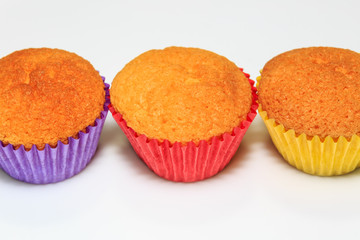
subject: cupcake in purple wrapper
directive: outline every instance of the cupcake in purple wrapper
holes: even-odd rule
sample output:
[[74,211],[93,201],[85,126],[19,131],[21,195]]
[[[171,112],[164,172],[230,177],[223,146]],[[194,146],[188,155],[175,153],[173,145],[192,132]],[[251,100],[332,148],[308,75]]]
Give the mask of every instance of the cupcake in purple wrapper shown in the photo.
[[12,177],[21,181],[38,184],[52,183],[62,181],[75,175],[85,168],[95,153],[104,122],[108,112],[108,84],[104,84],[104,80],[88,61],[73,53],[57,49],[40,48],[17,51],[5,57],[0,60],[0,167]]

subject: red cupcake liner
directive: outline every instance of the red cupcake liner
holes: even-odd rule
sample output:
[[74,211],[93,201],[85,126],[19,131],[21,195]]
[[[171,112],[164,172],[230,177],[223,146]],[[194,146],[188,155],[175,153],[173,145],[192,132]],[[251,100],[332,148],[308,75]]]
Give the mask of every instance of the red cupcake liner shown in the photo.
[[219,136],[212,137],[209,141],[201,140],[197,146],[194,142],[188,142],[184,145],[178,141],[172,144],[167,140],[161,142],[156,139],[150,139],[143,134],[139,134],[129,127],[120,113],[115,110],[110,102],[109,109],[115,120],[127,137],[135,151],[148,167],[159,176],[168,180],[179,182],[190,182],[199,181],[213,176],[222,170],[228,164],[238,148],[247,130],[257,114],[256,111],[258,107],[257,100],[257,90],[254,84],[255,82],[249,78],[250,74],[244,73],[248,79],[251,86],[252,94],[252,104],[246,120],[242,121],[238,127],[235,127],[231,133],[225,133]]

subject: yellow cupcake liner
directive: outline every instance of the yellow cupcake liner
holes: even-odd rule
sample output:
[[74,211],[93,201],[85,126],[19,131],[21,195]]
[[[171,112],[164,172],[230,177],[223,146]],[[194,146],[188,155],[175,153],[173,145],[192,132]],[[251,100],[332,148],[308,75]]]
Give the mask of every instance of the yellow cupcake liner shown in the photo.
[[[304,134],[297,135],[293,129],[288,130],[281,124],[276,123],[275,119],[269,119],[267,112],[262,110],[261,104],[259,104],[258,111],[266,126],[273,142],[280,153],[289,164],[306,173],[321,176],[330,176],[346,174],[356,169],[360,164],[360,138],[358,135],[354,134],[349,140],[342,136],[336,139],[328,136],[324,139],[322,139],[318,136],[311,137]],[[258,77],[257,79],[259,83],[260,77]]]

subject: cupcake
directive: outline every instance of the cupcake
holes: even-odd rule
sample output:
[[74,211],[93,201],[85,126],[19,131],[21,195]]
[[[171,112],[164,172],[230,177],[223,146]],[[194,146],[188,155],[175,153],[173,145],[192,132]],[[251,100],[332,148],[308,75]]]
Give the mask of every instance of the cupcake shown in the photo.
[[203,49],[178,47],[171,47],[161,50],[151,50],[140,55],[127,64],[114,78],[110,92],[111,103],[109,109],[129,140],[135,151],[148,167],[158,175],[169,180],[181,182],[192,182],[208,178],[216,174],[226,166],[236,151],[245,133],[256,114],[257,105],[256,100],[256,89],[252,86],[254,82],[233,63],[224,57]]
[[360,93],[360,55],[350,50],[327,47],[311,47],[288,51],[273,58],[264,66],[259,79],[259,112],[265,123],[272,139],[278,150],[289,164],[309,174],[324,176],[341,175],[352,171],[359,166],[360,158]]
[[13,178],[29,183],[42,184],[58,182],[73,176],[81,171],[88,164],[95,152],[100,135],[107,113],[107,108],[105,102],[106,88],[102,78],[88,61],[73,53],[57,49],[39,48],[17,51],[1,59],[0,60],[0,147],[0,167]]

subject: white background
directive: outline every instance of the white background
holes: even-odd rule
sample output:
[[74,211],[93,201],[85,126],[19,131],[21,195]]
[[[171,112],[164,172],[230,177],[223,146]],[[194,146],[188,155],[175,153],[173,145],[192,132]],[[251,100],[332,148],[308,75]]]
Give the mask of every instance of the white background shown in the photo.
[[[229,239],[360,239],[360,170],[344,176],[327,178],[311,176],[298,171],[286,163],[277,152],[259,116],[255,119],[232,161],[221,173],[208,180],[189,184],[169,182],[158,177],[145,166],[133,151],[126,138],[110,114],[105,124],[98,150],[92,162],[82,173],[61,183],[39,186],[18,182],[0,171],[0,239]],[[330,46],[348,48],[360,53],[360,1],[306,1],[210,1],[97,1],[26,1],[0,0],[0,58],[18,49],[33,47],[54,47],[72,51],[87,59],[111,82],[117,72],[129,61],[146,50],[174,45],[204,48],[225,56],[244,69],[255,79],[264,64],[279,53],[296,48],[312,46]]]

